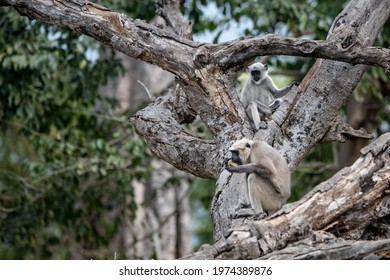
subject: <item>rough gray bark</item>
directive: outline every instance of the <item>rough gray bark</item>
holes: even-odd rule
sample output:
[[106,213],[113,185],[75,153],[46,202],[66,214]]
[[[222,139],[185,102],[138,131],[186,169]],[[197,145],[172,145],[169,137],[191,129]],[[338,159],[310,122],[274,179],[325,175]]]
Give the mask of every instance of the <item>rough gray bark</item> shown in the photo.
[[[378,220],[372,211],[369,217],[361,209],[361,205],[378,206],[370,195],[372,190],[388,190],[388,181],[380,182],[375,175],[387,165],[372,167],[373,174],[359,174],[368,180],[358,180],[353,183],[343,180],[350,173],[340,173],[331,183],[340,183],[341,187],[313,192],[298,204],[288,205],[275,216],[262,221],[231,221],[230,214],[235,204],[242,199],[242,177],[222,172],[222,163],[231,142],[244,136],[265,140],[279,150],[287,159],[292,171],[315,144],[324,139],[343,139],[349,135],[367,136],[364,132],[356,133],[337,120],[339,110],[355,87],[368,65],[380,66],[390,72],[390,50],[370,46],[390,14],[390,0],[352,0],[335,20],[327,40],[317,41],[278,37],[274,35],[252,38],[243,38],[217,45],[198,43],[191,40],[190,24],[180,16],[178,1],[156,1],[158,13],[168,21],[171,31],[158,28],[139,20],[134,20],[87,1],[75,0],[0,0],[0,5],[12,6],[23,15],[50,23],[70,28],[82,34],[88,35],[105,44],[130,56],[158,66],[178,76],[176,87],[133,116],[131,120],[139,133],[146,137],[152,152],[181,169],[201,177],[218,178],[217,187],[212,210],[216,244],[190,257],[217,258],[256,258],[286,246],[306,237],[318,230],[323,230],[337,236],[339,230],[354,229],[350,236],[355,239],[364,228],[356,224],[358,218],[368,222]],[[328,60],[318,60],[302,82],[299,88],[293,88],[282,107],[269,123],[267,130],[253,131],[233,87],[233,80],[237,72],[256,57],[263,55],[288,55],[323,58]],[[193,121],[195,115],[199,116],[209,129],[214,139],[209,141],[188,133],[180,124]],[[235,233],[225,240],[232,227],[240,227]],[[340,209],[339,216],[325,210],[330,209]],[[375,196],[385,199],[384,193],[378,192]],[[370,191],[355,192],[366,187]],[[350,213],[351,208],[358,214]],[[379,173],[387,181],[385,174]],[[339,195],[346,199],[339,200]]]

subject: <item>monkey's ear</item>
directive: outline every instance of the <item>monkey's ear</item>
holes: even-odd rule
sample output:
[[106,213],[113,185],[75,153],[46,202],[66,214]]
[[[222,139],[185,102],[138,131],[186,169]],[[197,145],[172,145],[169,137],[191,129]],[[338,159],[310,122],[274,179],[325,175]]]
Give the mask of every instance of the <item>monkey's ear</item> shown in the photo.
[[266,70],[268,70],[268,65],[264,64],[265,71]]

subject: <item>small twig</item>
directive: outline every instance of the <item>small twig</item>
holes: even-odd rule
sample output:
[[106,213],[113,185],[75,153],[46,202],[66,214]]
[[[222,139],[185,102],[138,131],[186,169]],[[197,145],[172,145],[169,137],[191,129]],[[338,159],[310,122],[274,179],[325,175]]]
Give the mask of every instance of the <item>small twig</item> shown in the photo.
[[152,99],[153,101],[153,98],[150,92],[147,87],[146,87],[144,83],[143,83],[139,80],[136,81],[141,84],[144,88],[148,95],[151,101]]

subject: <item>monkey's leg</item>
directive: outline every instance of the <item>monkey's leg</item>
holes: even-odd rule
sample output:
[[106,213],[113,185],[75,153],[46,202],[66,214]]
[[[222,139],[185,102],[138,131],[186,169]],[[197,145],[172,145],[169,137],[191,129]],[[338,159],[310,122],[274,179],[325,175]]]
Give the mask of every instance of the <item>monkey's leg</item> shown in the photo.
[[253,219],[257,220],[262,219],[267,216],[265,212],[261,209],[254,209],[251,204],[245,203],[239,203],[234,209],[234,211],[232,217],[234,219],[248,217],[253,217]]
[[262,197],[261,189],[262,185],[262,180],[257,174],[253,173],[248,175],[247,181],[248,189],[249,200],[254,211],[254,219],[261,219],[267,216],[263,208],[263,201],[264,197]]
[[249,104],[246,111],[247,111],[247,114],[249,117],[253,122],[256,130],[258,130],[260,127],[260,119],[259,112],[258,112],[256,104],[253,102]]
[[266,105],[258,101],[254,101],[256,102],[256,106],[259,112],[266,117],[269,117],[272,113],[269,107],[269,106]]
[[250,200],[248,191],[247,182],[248,175],[247,174],[245,181],[246,179],[245,194],[246,202],[241,202],[237,205],[235,206],[234,210],[233,217],[237,218],[241,217],[245,217],[254,215],[254,212],[249,202]]
[[250,198],[249,196],[247,184],[248,180],[248,176],[246,176],[245,193],[246,202],[241,202],[235,206],[232,217],[234,219],[240,218],[253,216],[256,214],[250,203]]
[[267,129],[268,128],[268,124],[266,120],[267,119],[272,115],[272,111],[271,110],[268,106],[264,104],[259,101],[255,101],[259,116],[261,116],[260,119],[262,120],[259,125],[259,128],[263,129]]

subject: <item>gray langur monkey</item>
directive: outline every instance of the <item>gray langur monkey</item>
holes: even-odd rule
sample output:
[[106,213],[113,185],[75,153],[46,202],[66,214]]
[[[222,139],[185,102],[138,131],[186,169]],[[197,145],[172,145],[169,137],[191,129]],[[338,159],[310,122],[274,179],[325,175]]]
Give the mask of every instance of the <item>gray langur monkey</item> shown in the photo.
[[275,149],[263,141],[251,140],[244,138],[234,143],[230,148],[231,158],[225,162],[225,168],[232,173],[246,173],[246,180],[245,193],[248,204],[243,203],[235,210],[234,217],[238,217],[254,215],[260,219],[266,211],[269,216],[280,209],[286,202],[290,195],[290,171],[286,161],[282,155]]
[[252,64],[247,68],[247,72],[250,74],[244,85],[240,95],[240,100],[244,107],[247,115],[254,125],[256,130],[267,127],[260,123],[270,116],[280,105],[282,101],[280,98],[286,95],[294,85],[299,85],[299,83],[295,82],[284,88],[278,89],[268,74],[268,66],[258,62]]

